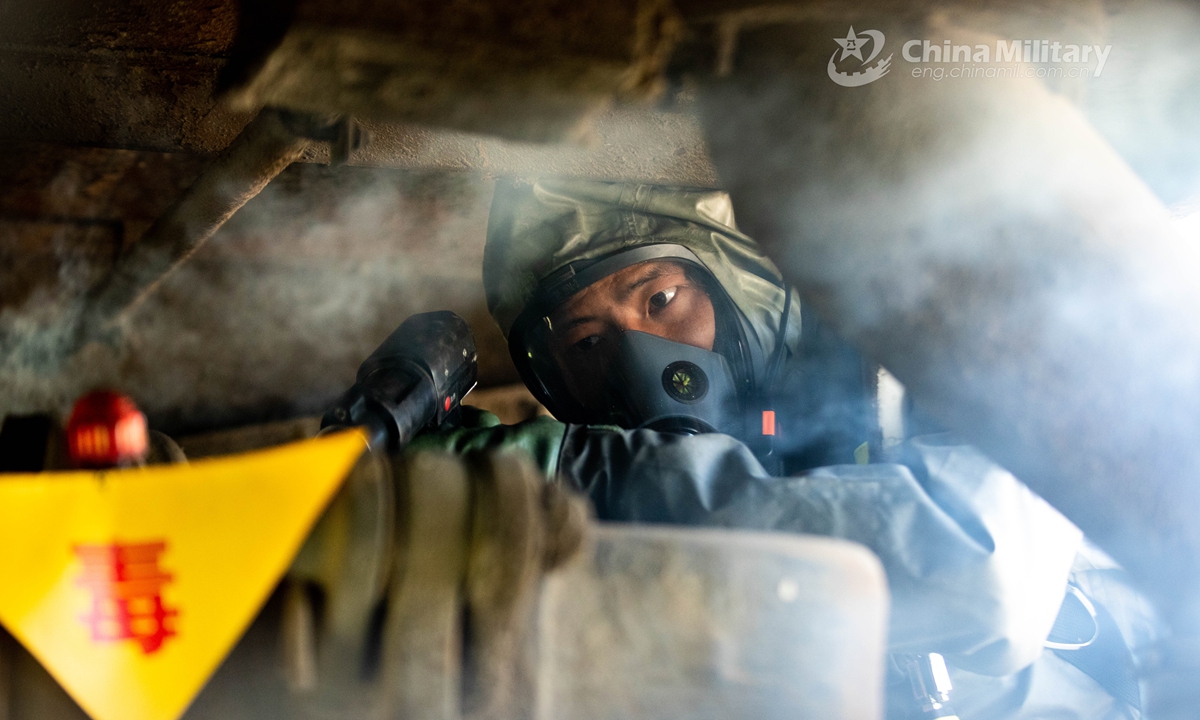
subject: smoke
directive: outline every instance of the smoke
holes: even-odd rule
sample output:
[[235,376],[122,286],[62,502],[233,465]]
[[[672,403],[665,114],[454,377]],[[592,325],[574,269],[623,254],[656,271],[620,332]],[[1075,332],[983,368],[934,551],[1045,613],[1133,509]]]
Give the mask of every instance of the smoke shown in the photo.
[[130,316],[124,336],[114,345],[92,343],[59,365],[50,360],[68,338],[83,293],[108,265],[93,258],[58,257],[60,280],[0,313],[0,331],[5,339],[0,405],[7,412],[66,411],[75,397],[93,386],[108,386],[131,394],[148,414],[152,425],[176,433],[319,412],[352,382],[357,365],[409,314],[438,309],[452,309],[467,318],[478,336],[483,383],[505,382],[514,377],[504,347],[483,303],[480,274],[491,182],[466,173],[416,173],[358,168],[295,165],[249,202]]
[[1195,131],[1200,119],[1200,47],[1195,40],[1200,36],[1200,15],[1191,7],[1170,1],[1115,6],[1109,21],[1109,40],[1113,45],[1113,55],[1102,81],[1091,83],[1083,102],[1088,118],[1147,184],[1169,205],[1194,202],[1200,193],[1200,135]]
[[[712,83],[701,94],[706,134],[721,178],[731,191],[742,227],[761,242],[811,307],[870,358],[885,365],[908,389],[916,406],[983,449],[1055,505],[1130,569],[1182,636],[1200,635],[1200,495],[1195,482],[1200,466],[1200,243],[1186,231],[1187,201],[1176,206],[1176,220],[1166,206],[1194,196],[1197,187],[1195,83],[1200,62],[1193,48],[1197,15],[1161,3],[1134,40],[1155,51],[1142,55],[1117,34],[1104,76],[1083,88],[1084,104],[1032,80],[947,79],[934,83],[897,71],[865,87],[841,88],[819,72],[849,24],[803,23],[757,30],[740,40],[741,54],[728,81]],[[966,28],[933,22],[885,27],[890,41],[911,37],[969,42]]]
[[[1137,147],[1115,148],[1070,99],[1033,80],[923,80],[899,71],[863,88],[838,87],[818,72],[845,26],[816,23],[766,30],[740,43],[747,49],[733,77],[702,92],[706,129],[719,174],[730,189],[744,230],[759,239],[811,307],[870,358],[885,365],[908,388],[917,406],[984,450],[1060,509],[1136,575],[1180,632],[1200,629],[1200,588],[1195,581],[1200,558],[1200,496],[1194,480],[1200,469],[1200,282],[1200,246],[1182,235],[1162,199],[1195,186],[1196,163],[1184,175],[1154,159],[1169,158],[1176,134],[1142,138]],[[967,40],[970,30],[935,22],[916,26],[888,26],[889,37]],[[1191,102],[1177,84],[1148,81],[1155,108],[1187,111]],[[1104,77],[1086,90],[1125,76],[1128,57],[1116,39]],[[1196,142],[1195,123],[1183,133]]]

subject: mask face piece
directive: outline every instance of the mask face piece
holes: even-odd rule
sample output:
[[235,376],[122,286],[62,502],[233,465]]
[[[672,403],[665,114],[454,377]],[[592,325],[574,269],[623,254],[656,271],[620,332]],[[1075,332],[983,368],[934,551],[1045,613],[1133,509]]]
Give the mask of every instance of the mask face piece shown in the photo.
[[733,374],[726,359],[719,354],[638,331],[627,331],[621,334],[616,355],[607,380],[608,393],[622,426],[687,433],[718,432],[737,434],[733,426],[740,416]]

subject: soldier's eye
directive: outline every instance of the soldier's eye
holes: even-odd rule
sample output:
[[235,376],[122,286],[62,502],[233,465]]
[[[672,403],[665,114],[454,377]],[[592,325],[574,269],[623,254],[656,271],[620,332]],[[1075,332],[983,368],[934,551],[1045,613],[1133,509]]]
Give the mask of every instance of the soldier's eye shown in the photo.
[[601,341],[601,336],[597,335],[592,335],[574,343],[575,348],[581,351],[588,351]]
[[650,299],[650,306],[654,309],[660,309],[664,307],[672,301],[676,294],[678,289],[677,287],[670,287],[654,294]]

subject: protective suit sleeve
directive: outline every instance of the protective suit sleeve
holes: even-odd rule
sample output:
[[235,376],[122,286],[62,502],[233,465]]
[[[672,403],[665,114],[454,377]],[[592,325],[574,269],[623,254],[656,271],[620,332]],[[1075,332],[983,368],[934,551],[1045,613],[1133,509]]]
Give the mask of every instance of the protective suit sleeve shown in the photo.
[[467,406],[463,406],[463,417],[459,427],[421,433],[408,444],[407,451],[436,450],[458,454],[474,451],[516,447],[525,450],[547,477],[553,477],[559,461],[559,452],[562,446],[566,425],[550,417],[542,416],[513,425],[503,425],[494,414]]
[[1006,675],[1028,665],[1038,657],[1061,604],[1068,574],[1083,535],[1077,528],[1008,473],[968,446],[936,440],[914,446],[923,463],[922,484],[908,467],[894,464],[850,465],[821,468],[794,478],[771,478],[745,446],[730,437],[716,434],[690,436],[569,426],[558,462],[563,479],[591,497],[600,519],[716,526],[822,534],[860,542],[874,551],[885,565],[894,602],[889,644],[893,652],[941,652],[957,666],[987,675]]

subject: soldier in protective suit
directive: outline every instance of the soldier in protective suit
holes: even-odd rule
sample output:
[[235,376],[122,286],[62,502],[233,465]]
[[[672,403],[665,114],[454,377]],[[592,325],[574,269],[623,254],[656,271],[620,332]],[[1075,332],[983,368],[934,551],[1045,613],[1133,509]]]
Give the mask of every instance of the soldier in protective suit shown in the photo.
[[[1136,652],[1154,639],[1152,612],[1126,584],[1121,570],[1061,514],[980,453],[944,434],[910,439],[904,464],[846,464],[813,469],[788,477],[773,444],[805,422],[788,403],[802,349],[799,304],[772,262],[736,227],[729,198],[724,192],[572,180],[498,184],[489,225],[483,272],[489,310],[507,338],[512,356],[528,388],[555,416],[506,427],[487,414],[468,415],[460,428],[427,433],[414,446],[462,451],[503,446],[520,446],[531,452],[547,474],[589,496],[600,519],[812,533],[858,541],[877,553],[885,568],[893,598],[889,646],[897,671],[907,656],[940,653],[949,664],[954,706],[965,720],[1048,717],[1109,718],[1141,717]],[[919,716],[907,679],[900,671],[889,693],[889,717]]]

